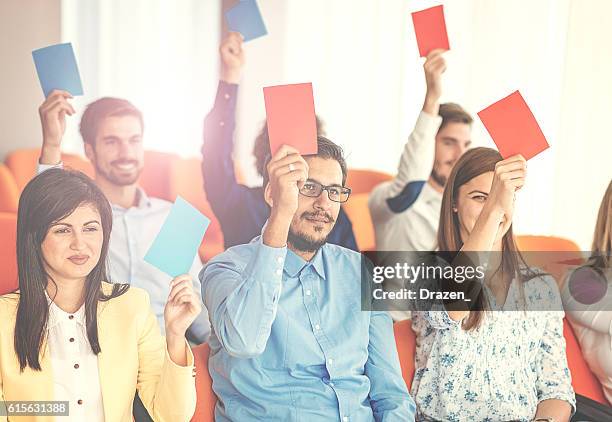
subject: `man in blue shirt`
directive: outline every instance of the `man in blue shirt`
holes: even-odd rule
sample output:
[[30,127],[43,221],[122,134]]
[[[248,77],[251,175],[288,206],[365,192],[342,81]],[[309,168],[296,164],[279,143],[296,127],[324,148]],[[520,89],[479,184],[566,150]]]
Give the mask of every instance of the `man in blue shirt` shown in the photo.
[[[232,155],[238,85],[244,63],[244,54],[242,50],[242,38],[239,33],[231,32],[221,45],[220,50],[222,69],[214,106],[204,121],[204,142],[202,148],[202,170],[206,197],[221,226],[225,248],[248,242],[260,233],[270,213],[270,208],[263,198],[263,187],[248,187],[237,182]],[[337,222],[327,241],[356,250],[357,246],[351,223],[347,215],[341,209]],[[254,153],[257,163],[257,170],[263,177],[263,163],[270,153],[266,127],[255,141]],[[322,132],[321,122],[317,119],[318,132]]]
[[249,421],[254,420],[287,421],[413,421],[415,407],[402,378],[390,317],[384,312],[361,312],[361,259],[359,253],[325,242],[340,211],[340,204],[348,199],[351,190],[345,187],[346,167],[340,147],[325,138],[318,137],[318,154],[303,157],[292,147],[283,145],[267,165],[268,182],[265,189],[265,199],[271,208],[270,216],[260,236],[246,244],[233,247],[211,260],[200,273],[202,292],[211,320],[209,369],[213,380],[213,388],[219,398],[215,411],[215,421]]

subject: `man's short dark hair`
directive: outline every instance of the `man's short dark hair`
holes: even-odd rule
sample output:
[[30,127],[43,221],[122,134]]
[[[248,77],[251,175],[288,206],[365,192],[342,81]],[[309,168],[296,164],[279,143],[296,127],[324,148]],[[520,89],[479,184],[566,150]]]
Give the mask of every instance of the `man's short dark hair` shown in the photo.
[[[270,144],[267,126],[268,125],[264,122],[263,126],[260,132],[256,137],[253,151],[256,161],[255,165],[258,173],[260,176],[264,177],[266,162],[271,154],[270,149]],[[324,122],[316,115],[316,121],[317,135],[325,136]]]
[[[331,159],[337,161],[341,167],[342,175],[342,185],[344,186],[347,176],[347,165],[344,157],[342,148],[324,136],[317,136],[317,154],[305,155],[304,158],[313,157],[317,157],[325,159]],[[269,176],[267,172],[267,165],[271,158],[269,154],[263,166],[264,169],[263,174],[263,186],[265,187],[269,180]]]
[[473,118],[464,108],[459,105],[455,103],[444,103],[439,105],[439,114],[442,118],[442,122],[439,131],[449,123],[453,122],[458,123],[462,123],[470,125],[473,123]]
[[138,118],[144,131],[144,124],[142,112],[131,103],[124,99],[109,97],[103,97],[89,104],[86,108],[82,116],[80,124],[80,133],[84,142],[94,145],[98,129],[100,124],[105,118],[109,117],[130,115]]

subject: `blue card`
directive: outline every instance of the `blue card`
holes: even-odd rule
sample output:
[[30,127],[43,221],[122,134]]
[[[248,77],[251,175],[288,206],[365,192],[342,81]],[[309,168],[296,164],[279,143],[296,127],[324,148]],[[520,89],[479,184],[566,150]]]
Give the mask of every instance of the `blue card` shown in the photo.
[[179,275],[189,273],[210,220],[183,198],[177,197],[160,231],[145,256],[144,260],[174,278]]
[[242,0],[232,8],[228,10],[225,14],[230,31],[238,32],[242,34],[245,42],[266,35],[267,31],[257,4],[256,0]]
[[74,52],[71,43],[64,43],[50,46],[32,51],[32,54],[38,75],[45,97],[47,97],[51,91],[55,89],[69,91],[73,96],[83,95],[83,90]]

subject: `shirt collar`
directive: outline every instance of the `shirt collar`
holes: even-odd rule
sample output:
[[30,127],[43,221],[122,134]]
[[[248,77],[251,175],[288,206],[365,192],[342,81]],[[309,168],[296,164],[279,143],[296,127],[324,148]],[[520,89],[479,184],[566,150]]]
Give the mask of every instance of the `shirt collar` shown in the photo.
[[[151,206],[151,201],[146,193],[141,187],[137,187],[136,196],[136,204],[133,208],[143,209]],[[126,209],[116,204],[111,204],[113,209],[126,210]]]
[[322,279],[326,279],[325,267],[324,262],[323,253],[324,245],[317,252],[311,261],[306,261],[288,248],[285,260],[284,269],[288,276],[293,278],[297,277],[304,268],[310,265]]
[[47,329],[50,329],[62,322],[69,321],[71,314],[76,323],[84,327],[86,326],[85,317],[85,313],[84,304],[74,313],[68,313],[64,311],[55,304],[49,297],[45,291],[45,295],[49,306],[49,317],[47,325]]

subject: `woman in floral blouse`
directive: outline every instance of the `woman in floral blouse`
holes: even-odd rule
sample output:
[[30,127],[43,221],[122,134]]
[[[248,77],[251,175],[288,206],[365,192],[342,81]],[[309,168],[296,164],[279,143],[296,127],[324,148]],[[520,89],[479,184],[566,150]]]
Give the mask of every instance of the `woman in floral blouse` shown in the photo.
[[417,334],[416,369],[411,391],[417,406],[417,420],[456,421],[568,421],[575,408],[575,399],[565,355],[562,306],[556,283],[552,277],[530,270],[525,264],[517,250],[512,231],[515,192],[523,186],[526,172],[526,161],[519,155],[503,160],[497,151],[487,148],[475,148],[464,154],[454,167],[444,190],[438,238],[440,251],[461,251],[464,256],[476,257],[487,267],[485,281],[474,298],[472,310],[446,304],[439,310],[420,311],[413,314],[413,328]]

